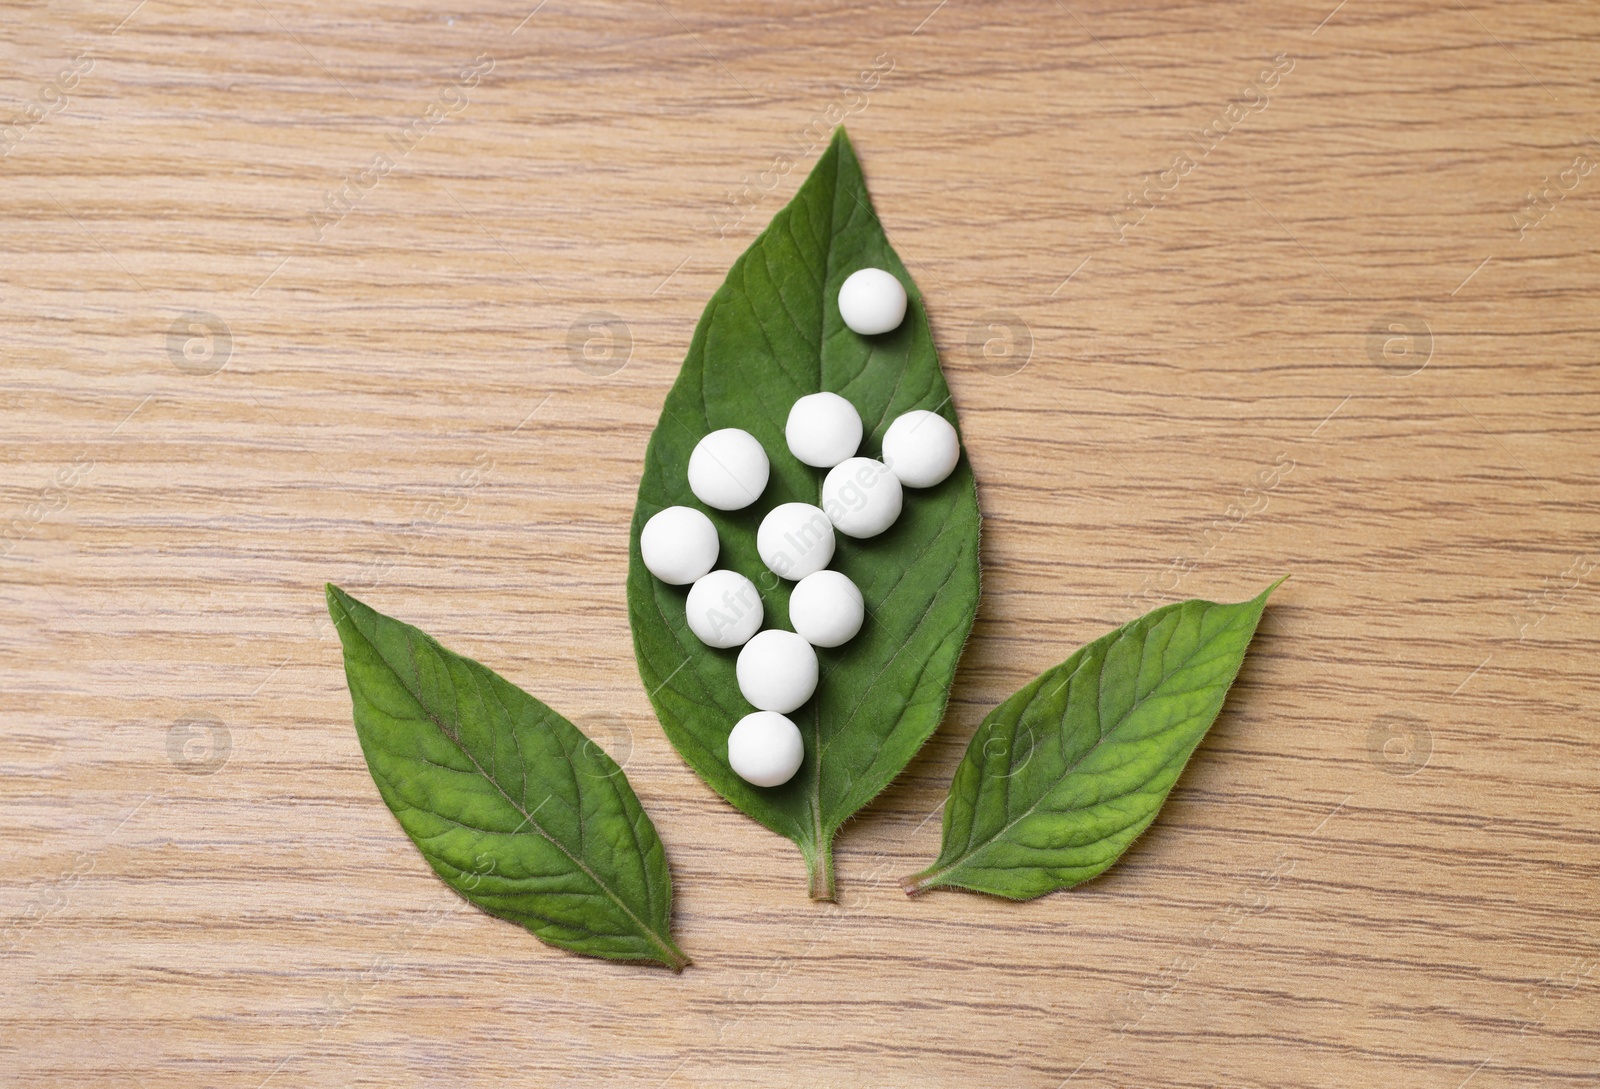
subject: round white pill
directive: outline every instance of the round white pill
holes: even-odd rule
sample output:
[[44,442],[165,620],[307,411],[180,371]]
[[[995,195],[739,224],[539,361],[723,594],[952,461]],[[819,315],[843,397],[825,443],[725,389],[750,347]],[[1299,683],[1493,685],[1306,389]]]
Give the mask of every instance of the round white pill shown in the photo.
[[688,481],[695,496],[707,505],[725,511],[741,509],[755,502],[767,485],[770,469],[768,458],[760,443],[748,432],[734,427],[713,431],[700,440],[691,454],[688,467]]
[[731,570],[717,570],[706,574],[694,583],[687,596],[686,614],[689,627],[700,640],[711,647],[724,649],[744,645],[760,628],[763,618],[763,607],[755,586],[748,578]]
[[850,640],[859,632],[864,620],[864,600],[860,591],[850,578],[837,571],[821,570],[805,577],[793,588],[789,604],[789,618],[794,631],[814,646],[828,648],[837,647]]
[[648,520],[641,533],[640,546],[643,562],[649,571],[664,582],[673,585],[686,585],[694,582],[711,570],[719,553],[719,543],[715,526],[703,512],[686,506],[671,506],[659,512]]
[[884,461],[903,485],[924,489],[940,483],[954,470],[960,455],[959,441],[955,428],[942,416],[927,410],[914,410],[897,417],[888,428],[883,441]]
[[907,294],[901,282],[889,272],[875,268],[864,268],[850,275],[841,286],[838,301],[841,316],[848,327],[860,335],[876,335],[896,329],[904,321],[907,305]]
[[735,773],[753,785],[764,787],[780,786],[790,780],[798,770],[804,758],[804,745],[798,727],[784,715],[769,711],[757,711],[742,718],[733,728],[728,738],[728,761]]
[[824,481],[822,492],[822,507],[839,532],[855,538],[867,538],[880,534],[890,527],[899,515],[902,507],[902,491],[900,481],[884,464],[869,458],[855,457],[847,460],[830,471]]
[[789,449],[801,462],[814,467],[831,468],[856,453],[863,435],[863,425],[858,412],[849,401],[835,393],[823,392],[800,397],[792,406],[786,424],[786,438]]
[[818,679],[818,662],[811,644],[796,633],[777,629],[770,629],[754,634],[739,652],[736,668],[738,684],[745,699],[760,710],[788,713],[803,705],[814,692]]
[[778,505],[764,517],[757,532],[757,550],[763,561],[773,573],[787,579],[798,580],[827,567],[835,551],[834,527],[822,509],[810,504],[794,502]]

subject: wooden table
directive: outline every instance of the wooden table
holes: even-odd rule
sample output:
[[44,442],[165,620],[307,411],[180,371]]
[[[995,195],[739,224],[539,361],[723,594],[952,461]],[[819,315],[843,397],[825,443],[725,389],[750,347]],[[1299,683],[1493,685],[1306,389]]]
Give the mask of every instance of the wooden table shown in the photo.
[[[1030,2],[421,4],[75,0],[14,5],[5,18],[3,176],[3,662],[8,696],[0,775],[0,1082],[17,1086],[467,1086],[1579,1087],[1600,1081],[1600,822],[1595,727],[1600,508],[1596,501],[1600,7],[1536,2],[1129,5]],[[985,507],[985,597],[943,730],[839,842],[840,903],[810,903],[794,848],[721,803],[675,756],[635,674],[623,596],[628,523],[645,444],[705,300],[816,158],[813,143],[841,116],[857,143],[883,220],[926,294]],[[321,587],[329,579],[493,666],[576,720],[620,760],[667,841],[690,968],[683,976],[569,956],[474,910],[433,877],[382,804],[361,759]],[[908,901],[894,881],[933,858],[948,777],[986,710],[1081,643],[1167,599],[1247,597],[1287,571],[1233,697],[1152,830],[1100,881],[1023,905],[945,891]]]

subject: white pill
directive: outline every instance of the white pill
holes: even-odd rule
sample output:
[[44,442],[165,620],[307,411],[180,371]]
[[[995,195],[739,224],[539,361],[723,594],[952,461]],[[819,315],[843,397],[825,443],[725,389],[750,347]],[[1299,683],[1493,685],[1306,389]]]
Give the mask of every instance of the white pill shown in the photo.
[[688,467],[688,480],[694,495],[707,505],[725,511],[741,509],[755,502],[767,485],[770,469],[768,458],[760,443],[748,432],[735,428],[713,431],[700,440],[691,455]]
[[753,785],[765,787],[779,786],[791,779],[798,770],[804,758],[804,745],[798,727],[784,715],[769,711],[757,711],[742,718],[731,731],[728,741],[728,761],[735,773]]
[[686,613],[689,627],[700,640],[711,647],[724,649],[744,645],[760,628],[763,618],[763,607],[755,586],[748,578],[731,570],[716,570],[705,575],[694,583],[687,596]]
[[818,662],[811,644],[796,633],[777,629],[770,629],[754,634],[739,652],[736,668],[738,684],[745,699],[760,710],[788,713],[803,705],[814,693],[818,679]]
[[837,647],[850,640],[859,632],[864,620],[864,600],[860,591],[850,578],[837,571],[821,570],[805,577],[794,587],[789,604],[789,619],[794,630],[814,646],[828,648]]
[[822,507],[839,532],[855,538],[868,538],[882,533],[894,523],[902,508],[902,490],[899,480],[884,464],[869,458],[855,457],[847,460],[830,471],[824,481],[822,492]]
[[823,392],[800,397],[792,406],[786,424],[786,438],[789,449],[801,462],[814,467],[831,468],[856,453],[863,435],[863,425],[858,412],[850,402],[835,393]]
[[903,485],[918,488],[930,487],[943,481],[955,468],[960,456],[959,440],[955,428],[942,416],[927,410],[914,410],[897,417],[891,424],[883,440],[884,461]]
[[643,562],[652,575],[671,585],[685,585],[693,583],[712,569],[719,552],[719,543],[715,526],[703,512],[686,506],[671,506],[659,512],[648,520],[641,533],[640,546]]
[[858,334],[873,335],[888,332],[900,326],[906,313],[907,295],[904,287],[896,277],[882,269],[864,268],[850,275],[841,286],[838,301],[841,316],[848,327]]
[[827,567],[835,551],[835,538],[832,524],[822,509],[810,504],[796,502],[778,505],[764,517],[757,532],[757,550],[763,561],[773,573],[787,579],[798,580]]

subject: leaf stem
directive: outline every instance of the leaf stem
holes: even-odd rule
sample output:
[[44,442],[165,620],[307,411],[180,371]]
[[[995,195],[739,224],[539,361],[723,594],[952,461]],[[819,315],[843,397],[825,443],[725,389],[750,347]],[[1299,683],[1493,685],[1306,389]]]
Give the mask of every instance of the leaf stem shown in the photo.
[[942,869],[931,868],[901,879],[899,883],[908,897],[912,897],[926,891],[938,883],[946,871]]
[[831,837],[819,840],[812,853],[806,855],[809,880],[809,895],[814,901],[836,901],[835,879],[831,840]]
[[675,944],[669,936],[663,937],[652,931],[648,931],[650,938],[666,954],[660,960],[675,973],[681,973],[683,969],[693,963],[689,957]]

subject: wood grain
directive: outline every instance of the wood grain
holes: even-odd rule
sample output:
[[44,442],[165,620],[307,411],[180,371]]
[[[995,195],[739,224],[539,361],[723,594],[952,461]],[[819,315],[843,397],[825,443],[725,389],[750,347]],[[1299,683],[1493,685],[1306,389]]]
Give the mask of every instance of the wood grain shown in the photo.
[[[18,1086],[622,1085],[627,1086],[1593,1086],[1600,1078],[1600,879],[1595,658],[1600,553],[1597,209],[1596,66],[1600,8],[1585,2],[1329,0],[1229,4],[568,2],[539,5],[71,0],[10,4],[0,54],[3,322],[0,610],[8,712],[0,743],[0,1082]],[[670,751],[636,679],[623,599],[628,521],[646,440],[706,298],[815,159],[804,144],[831,113],[849,124],[885,224],[927,297],[986,511],[984,599],[945,726],[896,784],[840,837],[840,904],[809,903],[795,850],[717,800]],[[668,845],[691,970],[680,976],[570,957],[469,908],[431,875],[379,800],[361,760],[320,588],[328,579],[495,667],[592,731],[623,763]],[[933,858],[948,777],[982,714],[1033,674],[1157,600],[1246,597],[1287,571],[1234,695],[1155,826],[1104,879],[1025,905],[947,892],[907,901],[894,882]],[[1166,172],[1209,127],[1208,149],[1182,174]]]

